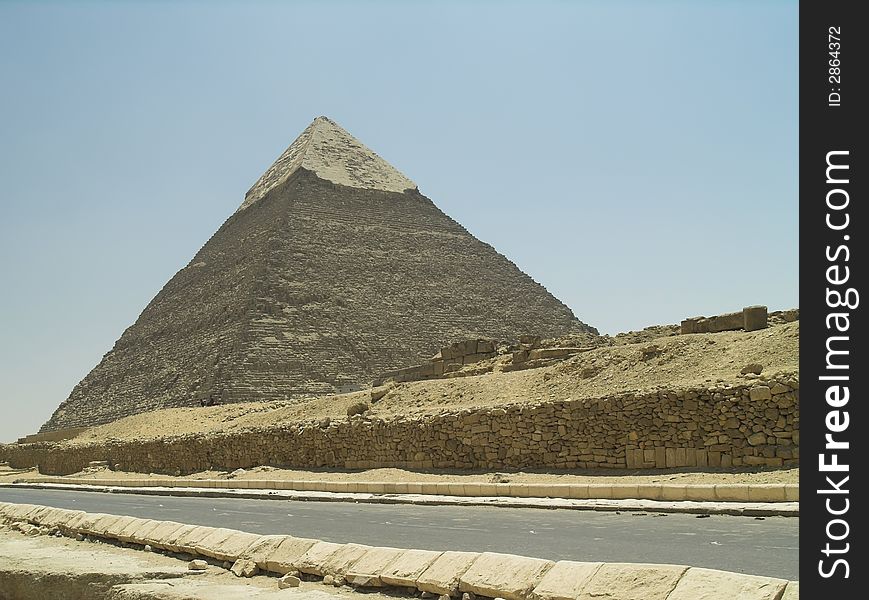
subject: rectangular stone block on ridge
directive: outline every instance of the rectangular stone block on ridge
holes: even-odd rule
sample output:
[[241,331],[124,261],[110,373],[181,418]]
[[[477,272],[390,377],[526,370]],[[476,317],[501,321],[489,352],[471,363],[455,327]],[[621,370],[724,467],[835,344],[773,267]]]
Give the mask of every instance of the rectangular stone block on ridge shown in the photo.
[[730,598],[742,600],[778,600],[788,583],[787,580],[728,572],[705,568],[691,567],[681,578],[667,600],[718,600],[722,598]]
[[493,598],[503,598],[507,600],[523,600],[536,586],[550,568],[554,565],[553,561],[506,554],[484,552],[459,578],[459,591],[473,593]]
[[546,573],[530,594],[531,600],[573,600],[579,597],[592,577],[604,563],[597,562],[593,563],[569,561],[558,561]]
[[445,551],[417,578],[416,586],[419,590],[441,595],[445,594],[454,595],[458,591],[460,578],[477,559],[481,553],[458,551]]

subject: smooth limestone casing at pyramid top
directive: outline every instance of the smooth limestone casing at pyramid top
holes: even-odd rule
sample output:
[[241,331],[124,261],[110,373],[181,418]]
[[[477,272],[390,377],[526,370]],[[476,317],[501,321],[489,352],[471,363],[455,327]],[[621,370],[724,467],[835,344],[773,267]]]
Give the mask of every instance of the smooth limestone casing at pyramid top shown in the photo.
[[60,406],[40,431],[95,425],[158,408],[198,405],[199,399],[214,394],[223,402],[277,400],[328,393],[364,386],[384,370],[420,363],[447,342],[474,337],[513,339],[526,332],[546,336],[597,331],[579,321],[567,307],[490,246],[479,241],[422,195],[413,183],[331,121],[318,117],[249,191],[244,202],[185,267],[169,281],[97,365]]

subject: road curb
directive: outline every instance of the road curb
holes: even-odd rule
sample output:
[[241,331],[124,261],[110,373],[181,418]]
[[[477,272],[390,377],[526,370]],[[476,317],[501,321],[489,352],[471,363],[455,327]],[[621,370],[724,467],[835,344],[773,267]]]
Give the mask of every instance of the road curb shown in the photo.
[[274,490],[340,493],[434,495],[441,496],[468,497],[554,498],[578,500],[616,499],[632,499],[666,501],[735,502],[799,502],[799,484],[791,484],[550,484],[496,483],[394,482],[357,482],[335,481],[278,480],[195,480],[167,478],[130,479],[126,480],[104,479],[72,480],[63,476],[37,479],[20,478],[16,483],[39,483],[97,485],[117,487],[130,487],[215,488],[241,490]]
[[[373,547],[359,544],[342,544],[276,535],[261,536],[234,530],[63,509],[36,505],[0,503],[0,520],[17,530],[31,535],[59,531],[63,534],[124,541],[136,545],[205,557],[213,562],[242,560],[253,562],[261,569],[282,575],[294,572],[364,588],[382,588],[385,577],[393,586],[422,591],[434,589],[454,597],[468,591],[486,597],[510,600],[561,600],[580,596],[636,597],[635,593],[641,586],[650,598],[685,600],[701,597],[711,600],[741,598],[756,600],[777,600],[798,593],[798,582],[710,569],[666,564],[557,562],[508,554],[488,552],[442,552]],[[707,586],[714,579],[715,588]]]
[[709,514],[758,517],[777,516],[791,517],[799,515],[799,504],[795,502],[716,502],[685,500],[665,501],[638,499],[585,499],[486,497],[471,497],[439,495],[345,493],[306,491],[161,487],[153,486],[143,487],[42,483],[15,483],[11,484],[0,484],[0,488],[47,489],[111,493],[188,497],[262,499],[279,500],[371,503],[376,504],[406,504],[440,506],[484,506],[510,508],[562,509],[608,511],[645,511],[663,513]]

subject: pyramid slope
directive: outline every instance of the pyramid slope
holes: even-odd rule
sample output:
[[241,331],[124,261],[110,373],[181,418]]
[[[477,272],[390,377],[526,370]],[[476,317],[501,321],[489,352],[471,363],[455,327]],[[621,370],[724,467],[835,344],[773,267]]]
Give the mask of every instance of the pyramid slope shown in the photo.
[[326,117],[320,116],[313,121],[249,190],[239,210],[243,210],[260,199],[272,189],[284,182],[300,167],[317,174],[320,178],[342,185],[359,188],[401,192],[418,186],[338,125]]
[[414,188],[395,191],[334,183],[300,164],[248,206],[232,215],[186,266],[173,277],[43,427],[43,431],[98,424],[157,408],[198,405],[198,399],[215,393],[225,402],[287,399],[362,387],[385,370],[417,363],[448,342],[474,336],[508,339],[524,332],[550,336],[593,330],[579,321],[567,307],[490,246],[479,241]]

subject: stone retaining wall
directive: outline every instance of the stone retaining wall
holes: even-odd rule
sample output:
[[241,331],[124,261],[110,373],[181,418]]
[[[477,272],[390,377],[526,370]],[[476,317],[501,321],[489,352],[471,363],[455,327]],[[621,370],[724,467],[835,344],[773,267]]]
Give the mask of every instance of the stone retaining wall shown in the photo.
[[137,442],[109,442],[91,445],[37,443],[0,447],[0,459],[18,468],[38,465],[42,473],[62,475],[80,471],[92,460],[104,460],[126,472],[189,473],[214,468],[230,469],[269,465],[300,468],[407,468],[514,469],[637,468],[763,466],[796,466],[799,461],[799,382],[797,374],[784,374],[771,379],[753,379],[741,384],[618,395],[605,398],[513,404],[501,407],[442,412],[434,415],[378,418],[367,415],[302,422],[266,430],[203,436],[188,436]]

